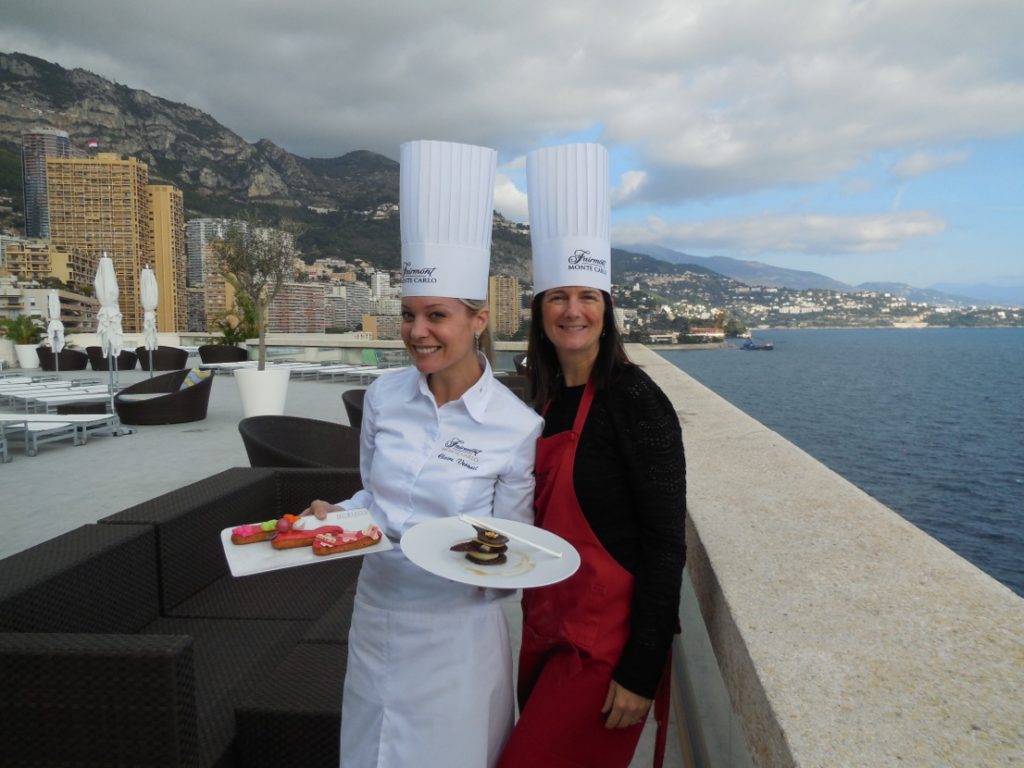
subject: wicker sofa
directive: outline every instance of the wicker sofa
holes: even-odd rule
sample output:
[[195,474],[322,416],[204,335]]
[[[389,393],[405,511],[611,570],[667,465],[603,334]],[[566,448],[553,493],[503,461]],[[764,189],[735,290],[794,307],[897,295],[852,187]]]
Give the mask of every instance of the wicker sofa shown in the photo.
[[219,363],[242,362],[248,360],[248,352],[247,348],[220,344],[211,344],[198,346],[198,353],[202,363]]
[[148,425],[182,423],[201,420],[206,418],[214,374],[212,372],[197,384],[182,389],[182,384],[189,374],[188,370],[179,370],[140,380],[118,393],[115,398],[114,405],[122,423],[132,425]]
[[40,345],[36,350],[43,371],[56,371],[58,364],[61,371],[84,370],[89,362],[88,355],[84,352],[66,347],[55,355],[50,347]]
[[143,346],[137,347],[135,351],[139,364],[143,370],[165,371],[182,369],[186,367],[189,354],[187,350],[175,347],[161,345],[155,350],[148,350]]
[[[99,346],[87,346],[86,350],[91,368],[96,371],[109,371],[109,359],[103,355],[103,348]],[[135,352],[124,348],[116,358],[116,370],[121,371],[132,370],[136,368],[138,358]]]
[[0,560],[0,724],[4,737],[4,764],[43,766],[281,766],[299,759],[307,767],[338,765],[341,693],[354,588],[361,557],[235,578],[229,574],[219,538],[221,529],[302,509],[312,498],[344,498],[359,488],[358,472],[350,470],[236,468],[169,493]]

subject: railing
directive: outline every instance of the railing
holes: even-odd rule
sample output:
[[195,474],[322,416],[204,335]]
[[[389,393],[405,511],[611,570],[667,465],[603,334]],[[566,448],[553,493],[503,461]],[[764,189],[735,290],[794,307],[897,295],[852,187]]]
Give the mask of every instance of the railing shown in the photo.
[[[687,583],[692,584],[692,599],[684,588],[682,618],[684,640],[677,642],[676,659],[685,659],[685,674],[677,676],[677,701],[690,703],[678,731],[699,765],[702,749],[711,766],[730,766],[757,766],[906,766],[1019,766],[1024,756],[1024,600],[1004,586],[646,348],[632,345],[628,353],[654,378],[676,406],[682,424],[688,465]],[[721,679],[721,696],[694,689],[700,680],[717,677],[699,648],[704,631]]]

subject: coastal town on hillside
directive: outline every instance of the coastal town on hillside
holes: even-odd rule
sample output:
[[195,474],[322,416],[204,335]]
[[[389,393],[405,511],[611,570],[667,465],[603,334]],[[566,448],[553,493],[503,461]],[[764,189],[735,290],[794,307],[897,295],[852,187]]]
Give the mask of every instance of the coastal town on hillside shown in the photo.
[[[119,300],[125,332],[141,331],[138,277],[143,267],[151,265],[160,284],[157,325],[163,332],[224,334],[240,341],[254,336],[232,276],[223,267],[218,246],[232,226],[266,228],[255,220],[187,215],[183,189],[150,177],[149,164],[133,156],[74,147],[66,131],[39,128],[23,132],[19,174],[24,182],[22,200],[0,199],[5,225],[0,233],[0,319],[5,323],[25,314],[40,328],[46,325],[49,294],[55,293],[68,337],[94,331],[98,304],[92,289],[100,252],[110,255],[121,287]],[[703,343],[744,335],[757,328],[1024,326],[1023,308],[973,304],[956,298],[925,303],[895,291],[846,291],[750,285],[697,265],[673,264],[621,250],[612,262],[616,318],[629,342],[674,344]],[[400,272],[384,266],[381,255],[394,250],[399,211],[392,201],[364,208],[354,207],[337,220],[346,235],[327,246],[288,233],[291,272],[269,307],[266,329],[271,333],[336,333],[370,341],[400,338]],[[532,291],[529,276],[529,227],[497,217],[489,303],[493,334],[499,340],[525,340]],[[336,210],[310,210],[316,219],[337,214]]]

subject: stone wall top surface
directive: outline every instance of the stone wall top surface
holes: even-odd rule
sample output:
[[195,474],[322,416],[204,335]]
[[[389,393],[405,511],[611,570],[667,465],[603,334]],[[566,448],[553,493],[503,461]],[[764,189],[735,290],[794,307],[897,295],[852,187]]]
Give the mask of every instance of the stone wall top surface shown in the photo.
[[1024,600],[928,535],[644,347],[629,346],[630,356],[647,370],[676,405],[683,429],[688,468],[688,566],[715,651],[756,765],[819,766],[987,766],[1024,764]]

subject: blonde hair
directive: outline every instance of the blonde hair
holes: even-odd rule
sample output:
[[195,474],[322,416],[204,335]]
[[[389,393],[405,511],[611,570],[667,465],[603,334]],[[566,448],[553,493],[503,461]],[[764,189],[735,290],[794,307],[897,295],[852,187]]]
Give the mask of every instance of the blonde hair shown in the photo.
[[[477,344],[479,349],[487,358],[493,369],[494,363],[494,351],[493,340],[490,328],[490,318],[485,328],[478,338]],[[488,302],[484,299],[457,299],[462,303],[474,314],[477,314],[483,310],[488,309]]]

